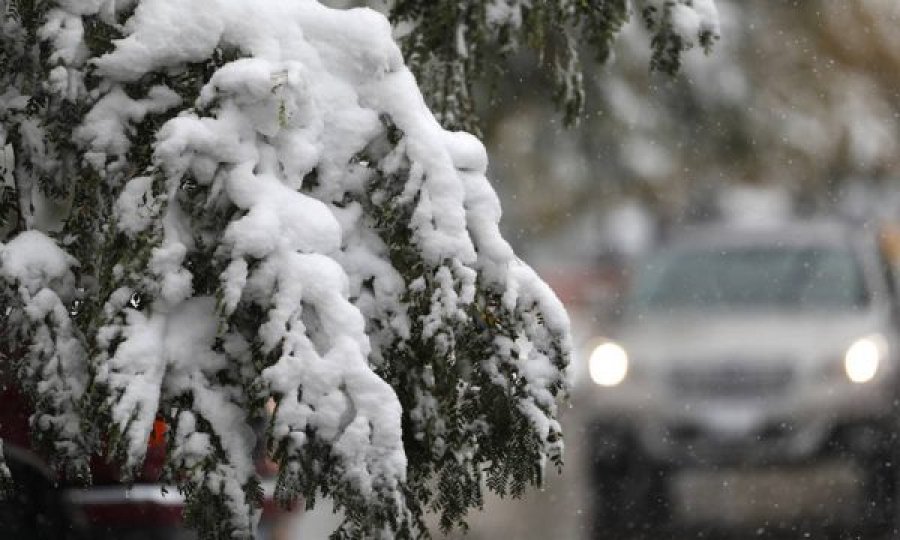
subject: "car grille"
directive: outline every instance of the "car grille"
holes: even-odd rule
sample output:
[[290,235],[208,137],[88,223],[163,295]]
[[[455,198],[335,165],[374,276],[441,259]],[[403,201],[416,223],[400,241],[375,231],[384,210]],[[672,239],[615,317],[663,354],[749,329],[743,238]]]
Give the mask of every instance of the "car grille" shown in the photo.
[[677,369],[672,372],[670,382],[673,391],[682,397],[751,398],[757,397],[762,398],[781,395],[786,392],[793,379],[793,369],[789,367],[776,367],[737,365],[729,365],[704,369],[694,368]]

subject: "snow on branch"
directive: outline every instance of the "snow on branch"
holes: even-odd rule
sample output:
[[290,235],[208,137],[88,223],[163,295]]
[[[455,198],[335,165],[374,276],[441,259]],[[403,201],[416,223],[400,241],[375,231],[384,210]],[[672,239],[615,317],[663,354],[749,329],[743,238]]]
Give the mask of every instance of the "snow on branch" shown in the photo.
[[[438,511],[446,528],[461,522],[468,508],[480,505],[483,484],[503,494],[519,494],[525,486],[540,482],[546,462],[561,464],[562,440],[555,412],[570,348],[567,317],[556,297],[499,235],[500,204],[486,177],[485,148],[471,134],[444,131],[426,105],[384,18],[370,9],[331,10],[311,0],[149,0],[48,3],[6,24],[27,30],[7,35],[27,50],[29,34],[50,45],[51,83],[43,100],[0,118],[15,147],[20,220],[0,249],[0,272],[7,291],[19,287],[14,321],[23,328],[19,341],[33,341],[26,377],[39,401],[50,397],[56,443],[74,459],[101,448],[118,460],[127,476],[138,472],[156,419],[169,425],[167,477],[188,496],[187,518],[209,536],[251,537],[261,496],[251,454],[262,436],[279,467],[276,496],[283,501],[331,496],[347,518],[337,536],[415,536],[424,530],[423,513]],[[24,78],[9,81],[12,94],[34,102]],[[72,431],[80,423],[107,422],[111,430]]]

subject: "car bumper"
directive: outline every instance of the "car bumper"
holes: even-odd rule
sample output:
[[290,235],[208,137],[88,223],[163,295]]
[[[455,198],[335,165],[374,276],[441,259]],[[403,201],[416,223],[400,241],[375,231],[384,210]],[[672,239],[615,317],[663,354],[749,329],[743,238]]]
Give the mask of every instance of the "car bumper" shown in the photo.
[[[107,534],[112,538],[125,538],[131,530],[143,538],[146,533],[154,533],[154,538],[195,538],[184,526],[183,512],[186,501],[176,487],[157,484],[136,484],[131,486],[119,485],[95,486],[84,488],[70,488],[65,491],[65,498],[85,520],[90,528],[100,536]],[[264,480],[263,484],[264,500],[261,528],[264,533],[268,523],[285,512],[273,500],[275,484],[274,480]]]
[[794,399],[763,401],[724,399],[715,400],[673,401],[644,400],[595,402],[593,407],[585,405],[581,398],[583,420],[591,426],[590,445],[595,459],[616,461],[618,454],[636,451],[657,462],[683,466],[760,465],[799,462],[820,454],[841,450],[863,457],[880,451],[897,432],[894,400],[886,390],[872,388],[865,392],[837,394],[825,392],[807,395],[806,402]]

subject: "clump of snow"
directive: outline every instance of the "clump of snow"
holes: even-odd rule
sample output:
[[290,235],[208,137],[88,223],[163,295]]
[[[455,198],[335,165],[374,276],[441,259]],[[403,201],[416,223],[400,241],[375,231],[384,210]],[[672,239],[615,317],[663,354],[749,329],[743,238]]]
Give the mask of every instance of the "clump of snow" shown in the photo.
[[712,0],[691,0],[688,2],[675,4],[672,8],[671,15],[673,29],[687,41],[692,43],[696,37],[707,34],[718,37],[720,30],[718,12]]
[[718,38],[720,34],[720,26],[719,13],[713,0],[640,0],[639,5],[645,10],[650,10],[654,19],[659,23],[668,24],[676,35],[680,36],[686,49],[693,47],[701,37]]
[[98,101],[87,115],[84,121],[75,133],[76,138],[83,144],[91,148],[91,160],[101,168],[108,156],[116,157],[123,161],[130,146],[130,141],[126,132],[130,124],[142,121],[147,114],[160,113],[180,105],[181,99],[179,95],[165,86],[154,86],[148,91],[147,98],[138,100],[131,99],[121,88],[115,88]]
[[33,295],[45,287],[55,286],[64,290],[70,288],[75,281],[70,269],[78,265],[77,261],[58,246],[56,242],[40,231],[30,230],[21,233],[5,244],[0,243],[0,277],[27,289],[28,293]]
[[87,465],[78,406],[87,385],[86,352],[77,331],[72,322],[67,304],[75,295],[75,278],[72,270],[78,263],[43,232],[32,230],[22,232],[5,244],[0,243],[0,298],[2,298],[4,280],[16,291],[11,309],[18,309],[28,322],[31,331],[30,344],[19,368],[27,377],[26,389],[42,396],[29,422],[41,434],[52,433],[54,450],[69,460],[67,465],[79,470],[77,474],[85,474]]
[[160,202],[153,197],[152,190],[153,179],[148,176],[140,176],[129,181],[125,186],[116,203],[115,214],[119,229],[131,237],[147,229],[158,214],[160,207]]
[[248,210],[244,216],[230,225],[226,231],[224,241],[230,244],[235,257],[250,257],[261,259],[280,251],[296,251],[308,253],[333,253],[340,248],[341,234],[338,222],[322,202],[299,193],[274,176],[253,174],[251,162],[235,168],[225,182],[228,195],[236,205]]

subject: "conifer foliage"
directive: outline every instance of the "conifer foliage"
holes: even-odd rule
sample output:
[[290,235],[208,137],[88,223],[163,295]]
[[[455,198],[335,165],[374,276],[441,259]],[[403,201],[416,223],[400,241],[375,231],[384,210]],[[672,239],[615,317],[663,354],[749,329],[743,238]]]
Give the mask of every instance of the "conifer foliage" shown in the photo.
[[474,103],[474,83],[503,69],[506,59],[522,49],[532,50],[551,75],[554,101],[562,111],[567,125],[576,122],[584,109],[583,56],[588,55],[591,61],[606,62],[612,58],[615,38],[632,14],[636,13],[648,32],[651,50],[650,69],[671,75],[679,71],[683,53],[698,45],[708,52],[719,35],[718,15],[712,0],[491,0],[461,2],[457,0],[394,0],[389,2],[391,19],[401,28],[408,27],[401,41],[411,68],[422,86],[433,110],[444,127],[478,132],[478,121]]
[[485,176],[487,160],[482,144],[468,133],[444,131],[428,109],[392,38],[387,19],[369,10],[332,11],[311,0],[0,0],[0,360],[30,398],[35,412],[30,421],[35,446],[71,481],[90,483],[89,456],[99,452],[121,466],[126,478],[140,469],[155,420],[167,423],[165,478],[187,496],[186,516],[205,538],[250,538],[258,518],[262,492],[253,462],[257,423],[264,422],[267,453],[280,465],[275,496],[282,501],[330,496],[347,517],[336,537],[420,536],[424,512],[438,512],[445,528],[460,524],[468,508],[481,505],[483,487],[513,496],[539,481],[547,463],[561,464],[562,439],[555,412],[570,349],[567,317],[552,292],[513,252],[498,232],[500,205]]

